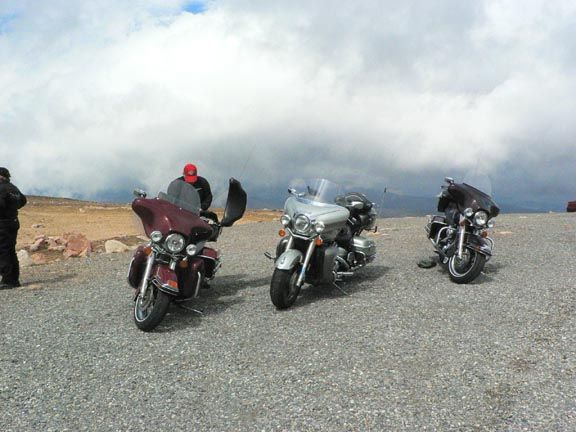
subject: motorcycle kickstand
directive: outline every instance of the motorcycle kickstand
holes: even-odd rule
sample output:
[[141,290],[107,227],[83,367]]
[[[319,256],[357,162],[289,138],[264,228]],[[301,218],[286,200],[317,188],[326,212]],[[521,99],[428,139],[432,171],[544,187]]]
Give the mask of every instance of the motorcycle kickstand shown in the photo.
[[337,284],[335,283],[337,282],[332,282],[332,285],[335,287],[341,292],[345,295],[348,296],[350,296],[351,295]]
[[201,316],[205,315],[204,314],[202,311],[192,308],[187,307],[180,303],[175,303],[177,306],[188,311],[196,313],[200,315]]

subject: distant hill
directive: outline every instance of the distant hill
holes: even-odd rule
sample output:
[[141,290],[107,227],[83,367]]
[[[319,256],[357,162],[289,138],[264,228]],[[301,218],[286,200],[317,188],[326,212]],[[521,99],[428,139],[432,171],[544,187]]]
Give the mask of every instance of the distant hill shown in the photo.
[[[421,216],[436,213],[437,199],[434,195],[426,197],[399,194],[391,192],[384,193],[374,190],[363,191],[376,205],[378,214],[383,217]],[[84,200],[67,198],[31,195],[27,197],[31,205],[51,204],[56,205],[125,205],[130,203],[134,197],[130,194],[122,193],[113,193],[107,194],[103,193],[93,200]],[[252,209],[282,209],[287,195],[286,187],[256,191],[248,191],[248,199],[247,208]],[[502,198],[496,200],[500,207],[502,213],[545,213],[549,211],[564,212],[566,207],[566,203],[551,206],[535,202],[517,202],[510,199]],[[223,193],[213,203],[213,207],[224,207],[226,198]]]

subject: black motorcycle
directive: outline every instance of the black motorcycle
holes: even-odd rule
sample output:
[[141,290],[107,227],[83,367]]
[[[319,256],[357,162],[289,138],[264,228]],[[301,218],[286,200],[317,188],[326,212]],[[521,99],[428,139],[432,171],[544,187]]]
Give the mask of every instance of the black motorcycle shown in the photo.
[[442,186],[442,191],[438,197],[438,211],[444,212],[444,216],[438,215],[430,216],[426,229],[428,237],[434,246],[442,264],[447,265],[451,281],[461,284],[473,281],[482,271],[486,262],[491,258],[494,248],[494,241],[488,235],[487,228],[491,228],[495,225],[492,219],[498,215],[500,210],[497,205],[489,195],[466,183],[457,184],[452,178],[445,178],[447,185]]

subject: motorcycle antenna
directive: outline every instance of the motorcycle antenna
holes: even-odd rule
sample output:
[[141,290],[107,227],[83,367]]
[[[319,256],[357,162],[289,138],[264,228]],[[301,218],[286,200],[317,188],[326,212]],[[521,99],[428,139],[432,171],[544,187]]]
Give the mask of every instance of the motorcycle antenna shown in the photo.
[[379,207],[379,211],[380,215],[384,215],[382,213],[384,204],[385,196],[387,192],[387,187],[385,187],[381,196],[380,204]]
[[[251,149],[247,152],[247,156],[244,162],[238,178],[242,179],[249,161],[251,161],[250,160],[255,149],[257,144],[256,140],[250,148]],[[222,197],[227,193],[228,189],[224,189],[223,191],[218,194],[214,200],[215,201],[219,200]]]

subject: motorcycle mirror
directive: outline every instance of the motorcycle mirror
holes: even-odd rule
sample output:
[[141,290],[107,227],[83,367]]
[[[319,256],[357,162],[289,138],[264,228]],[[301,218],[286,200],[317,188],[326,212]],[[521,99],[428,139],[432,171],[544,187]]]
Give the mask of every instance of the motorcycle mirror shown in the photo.
[[135,196],[141,198],[146,198],[147,194],[144,190],[140,189],[134,189],[133,194]]
[[445,181],[450,184],[454,183],[454,179],[450,177],[445,177]]

